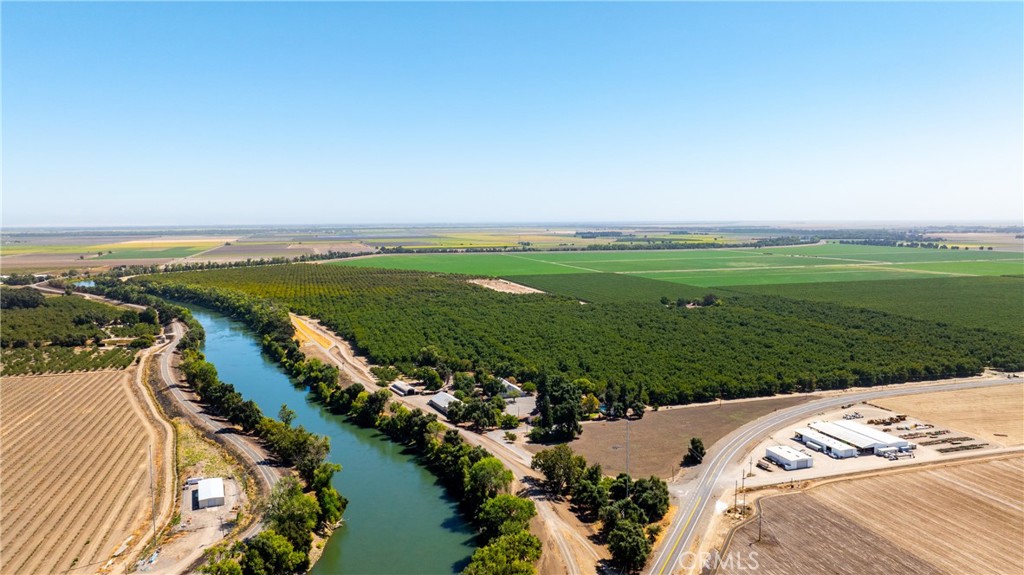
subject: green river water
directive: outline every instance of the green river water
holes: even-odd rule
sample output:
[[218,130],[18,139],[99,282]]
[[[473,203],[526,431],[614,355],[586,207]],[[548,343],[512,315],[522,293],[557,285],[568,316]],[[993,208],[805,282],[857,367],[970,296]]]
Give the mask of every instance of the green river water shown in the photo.
[[283,402],[296,413],[294,424],[330,438],[331,450],[328,459],[343,466],[343,470],[334,476],[334,487],[350,501],[344,516],[345,522],[328,541],[323,555],[311,572],[316,575],[446,574],[461,571],[475,548],[473,529],[459,514],[455,502],[449,498],[432,474],[417,464],[415,458],[373,430],[359,428],[330,413],[314,402],[304,389],[296,387],[282,370],[262,354],[258,341],[247,327],[223,315],[200,307],[188,306],[206,331],[205,355],[216,367],[221,379],[234,385],[244,398],[254,400],[265,414],[275,418]]

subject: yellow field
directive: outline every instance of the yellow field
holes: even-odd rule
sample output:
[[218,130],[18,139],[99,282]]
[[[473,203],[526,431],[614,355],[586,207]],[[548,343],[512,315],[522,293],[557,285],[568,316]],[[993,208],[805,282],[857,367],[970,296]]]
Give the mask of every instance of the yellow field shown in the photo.
[[[131,548],[145,539],[152,510],[149,448],[156,459],[154,474],[157,495],[164,493],[162,447],[168,440],[135,393],[130,371],[108,371],[57,375],[5,377],[2,382],[3,403],[0,407],[0,439],[4,447],[0,464],[0,532],[0,574],[108,572],[108,562],[128,559]],[[157,509],[167,506],[165,501],[157,504]]]

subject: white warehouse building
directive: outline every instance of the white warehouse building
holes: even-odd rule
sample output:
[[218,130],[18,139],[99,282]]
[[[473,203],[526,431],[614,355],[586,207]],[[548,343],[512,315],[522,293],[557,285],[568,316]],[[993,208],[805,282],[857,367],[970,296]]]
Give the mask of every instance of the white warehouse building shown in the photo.
[[772,461],[778,464],[788,471],[799,469],[809,468],[813,466],[813,461],[812,457],[789,446],[779,445],[766,448],[766,457]]
[[456,397],[444,392],[439,392],[432,397],[428,402],[428,404],[436,409],[443,414],[447,415],[449,404],[460,401]]
[[800,428],[795,430],[796,439],[815,451],[819,451],[838,459],[850,458],[858,456],[858,451],[855,447],[809,428]]
[[834,422],[819,421],[810,423],[809,427],[813,430],[856,448],[859,454],[877,454],[881,449],[892,448],[904,451],[911,448],[908,441],[874,429],[862,424],[846,420],[841,420]]
[[198,509],[220,506],[225,504],[224,487],[222,478],[207,478],[198,482],[197,487]]

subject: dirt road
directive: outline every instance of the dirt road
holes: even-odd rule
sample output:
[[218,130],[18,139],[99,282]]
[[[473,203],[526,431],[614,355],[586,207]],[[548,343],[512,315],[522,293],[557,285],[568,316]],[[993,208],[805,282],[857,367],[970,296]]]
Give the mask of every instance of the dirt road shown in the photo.
[[[543,530],[540,536],[545,550],[557,550],[559,557],[555,559],[541,559],[561,566],[562,572],[572,575],[596,575],[596,564],[603,557],[593,543],[564,517],[559,514],[555,504],[539,488],[541,476],[529,467],[529,463],[523,461],[521,454],[509,449],[503,442],[453,426],[442,420],[445,425],[459,431],[468,444],[483,446],[506,465],[513,473],[517,482],[526,489],[526,494],[534,501]],[[348,342],[320,326],[318,322],[309,318],[292,314],[292,321],[301,336],[313,344],[320,347],[324,354],[332,359],[345,375],[372,391],[379,389],[366,361],[354,354]],[[392,398],[412,408],[422,407],[401,396],[396,396]]]

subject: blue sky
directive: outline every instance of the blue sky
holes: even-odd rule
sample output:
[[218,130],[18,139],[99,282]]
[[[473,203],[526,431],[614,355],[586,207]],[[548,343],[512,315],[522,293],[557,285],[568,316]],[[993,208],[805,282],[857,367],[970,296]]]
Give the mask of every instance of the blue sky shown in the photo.
[[731,3],[557,4],[529,3],[2,3],[3,225],[156,225],[557,221],[842,220],[1024,220],[1024,55],[1022,3]]

